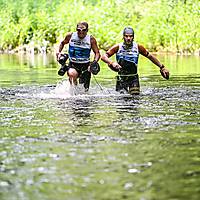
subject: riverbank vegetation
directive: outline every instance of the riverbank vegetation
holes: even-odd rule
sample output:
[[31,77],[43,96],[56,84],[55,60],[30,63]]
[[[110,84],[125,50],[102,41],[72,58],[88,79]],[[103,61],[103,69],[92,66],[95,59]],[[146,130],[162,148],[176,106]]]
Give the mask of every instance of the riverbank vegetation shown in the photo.
[[39,52],[48,51],[52,51],[65,35],[68,31],[75,31],[77,22],[85,20],[89,23],[89,32],[95,36],[101,49],[105,50],[117,42],[121,42],[122,36],[122,31],[125,26],[129,25],[133,27],[135,31],[135,40],[145,46],[151,51],[162,51],[184,53],[193,53],[199,51],[200,47],[200,0],[109,0],[82,0],[84,1],[73,0],[0,0],[0,48],[1,52],[14,50],[17,51],[34,49]]

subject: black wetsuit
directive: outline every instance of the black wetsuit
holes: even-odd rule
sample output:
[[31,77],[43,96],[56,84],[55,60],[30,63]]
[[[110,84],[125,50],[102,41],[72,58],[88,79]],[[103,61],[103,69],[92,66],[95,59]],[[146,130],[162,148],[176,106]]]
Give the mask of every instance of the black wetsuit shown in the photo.
[[130,93],[131,94],[139,94],[140,90],[139,79],[139,77],[137,73],[137,66],[132,62],[131,62],[124,60],[121,59],[119,62],[119,63],[122,68],[118,73],[116,84],[116,91],[122,91],[124,90]]
[[140,89],[139,82],[139,77],[137,73],[137,67],[139,55],[138,43],[133,42],[131,46],[128,46],[123,43],[119,44],[119,49],[117,53],[116,54],[116,59],[119,64],[122,68],[118,73],[116,86],[116,90],[118,91],[125,90],[131,94],[139,94]]

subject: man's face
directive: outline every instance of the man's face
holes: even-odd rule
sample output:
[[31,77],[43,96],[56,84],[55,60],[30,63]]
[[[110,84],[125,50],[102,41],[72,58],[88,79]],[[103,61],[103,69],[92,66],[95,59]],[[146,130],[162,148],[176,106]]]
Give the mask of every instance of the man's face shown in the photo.
[[126,34],[123,36],[124,42],[125,44],[130,45],[132,44],[134,37],[132,34]]
[[87,30],[88,32],[87,28],[83,25],[79,25],[76,30],[77,30],[78,36],[78,37],[82,39],[87,35]]

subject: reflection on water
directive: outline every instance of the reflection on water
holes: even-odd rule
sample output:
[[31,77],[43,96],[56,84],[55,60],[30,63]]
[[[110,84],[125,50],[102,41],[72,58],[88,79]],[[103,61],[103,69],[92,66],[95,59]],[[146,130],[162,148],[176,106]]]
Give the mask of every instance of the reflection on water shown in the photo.
[[[44,72],[45,66],[41,67],[36,66],[30,69],[25,66],[13,65],[6,68],[0,66],[1,73],[0,86],[0,120],[1,124],[0,133],[0,193],[1,199],[59,199],[114,199],[143,199],[147,200],[160,199],[177,199],[186,200],[199,198],[200,172],[199,168],[200,160],[200,106],[199,102],[200,86],[199,70],[189,72],[197,67],[196,57],[194,68],[190,65],[190,71],[184,72],[178,70],[181,66],[176,65],[178,69],[171,69],[171,78],[168,82],[164,80],[157,74],[153,75],[154,69],[148,72],[141,68],[141,94],[137,96],[131,96],[123,94],[119,94],[114,91],[115,80],[109,78],[102,80],[104,70],[102,70],[98,80],[101,85],[102,89],[93,80],[89,93],[82,93],[81,88],[68,88],[67,81],[58,79],[57,68],[48,66]],[[165,62],[170,63],[170,59],[163,58]],[[115,76],[110,72],[109,77]],[[24,76],[15,76],[18,73]],[[9,63],[7,59],[3,63]],[[147,64],[139,63],[143,66]]]

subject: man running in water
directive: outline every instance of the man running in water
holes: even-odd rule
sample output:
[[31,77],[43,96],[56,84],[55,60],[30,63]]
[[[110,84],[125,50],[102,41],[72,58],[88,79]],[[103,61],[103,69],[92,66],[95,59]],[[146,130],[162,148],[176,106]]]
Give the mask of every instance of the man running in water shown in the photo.
[[[69,44],[68,54],[70,54],[66,56],[66,60],[67,59],[69,55],[69,66],[63,66],[65,67],[60,69],[58,73],[59,75],[63,75],[67,70],[67,75],[69,76],[69,80],[71,84],[77,85],[77,80],[79,77],[79,83],[84,84],[85,91],[88,91],[90,83],[91,76],[91,72],[92,73],[96,75],[99,71],[100,69],[98,63],[98,62],[100,58],[100,54],[98,46],[96,40],[92,35],[88,35],[88,23],[86,22],[79,22],[76,28],[76,32],[68,33],[67,34],[62,42],[60,43],[58,52],[56,54],[58,62],[59,60],[63,55],[61,52],[66,44]],[[93,50],[94,54],[94,59],[91,63],[90,61],[90,55],[91,49]]]
[[[134,30],[130,27],[126,27],[123,31],[123,43],[117,44],[113,46],[103,55],[101,59],[106,63],[107,63],[110,68],[118,73],[116,85],[116,91],[122,91],[124,90],[131,94],[139,94],[140,91],[139,78],[137,71],[138,62],[139,54],[141,54],[147,58],[152,62],[159,67],[161,75],[166,79],[169,79],[169,72],[165,67],[164,65],[160,63],[158,59],[147,51],[143,46],[134,42]],[[112,55],[116,54],[116,61],[118,62],[113,62],[109,59]]]

